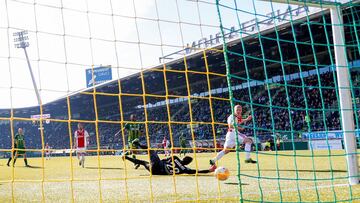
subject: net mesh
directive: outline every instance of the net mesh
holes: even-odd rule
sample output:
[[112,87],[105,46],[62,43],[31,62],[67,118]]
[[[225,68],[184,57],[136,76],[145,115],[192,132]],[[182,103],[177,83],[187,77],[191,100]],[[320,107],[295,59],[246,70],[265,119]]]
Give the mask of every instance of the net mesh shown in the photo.
[[[283,189],[284,180],[289,180],[289,177],[282,177],[281,154],[276,150],[275,158],[276,174],[269,185],[276,186],[278,201],[353,201],[357,198],[351,186],[347,188],[347,198],[339,197],[337,179],[349,179],[350,173],[341,178],[335,174],[336,162],[333,156],[348,156],[355,153],[356,158],[356,150],[339,155],[334,150],[335,131],[344,128],[343,124],[352,120],[341,122],[341,117],[336,122],[333,116],[337,113],[341,115],[350,109],[340,108],[340,99],[339,92],[344,88],[351,92],[345,100],[351,100],[356,97],[357,85],[357,72],[352,70],[358,66],[359,48],[359,43],[352,39],[357,37],[352,32],[358,30],[356,11],[359,5],[355,2],[348,2],[344,5],[339,2],[297,1],[274,1],[286,4],[288,12],[278,15],[279,11],[274,9],[274,3],[270,1],[271,12],[265,15],[259,12],[261,6],[252,5],[254,19],[250,25],[239,17],[243,13],[248,12],[237,2],[223,2],[217,1],[221,28],[223,32],[228,29],[221,21],[227,13],[233,13],[237,18],[238,22],[241,47],[232,47],[224,42],[224,51],[229,87],[233,80],[243,80],[249,96],[247,100],[233,92],[235,88],[229,88],[232,104],[241,103],[249,106],[250,113],[254,118],[250,128],[255,138],[265,132],[273,135],[273,143],[277,138],[277,134],[286,134],[292,145],[293,155],[291,164],[295,169],[295,177],[290,178],[294,183],[290,199],[282,190],[288,192],[289,188]],[[259,198],[255,200],[240,188],[241,199],[247,201],[274,201],[267,194],[263,179],[267,177],[259,162],[257,167],[258,174],[250,176],[238,166],[239,180],[243,177],[249,177],[258,183]],[[345,66],[335,62],[335,46],[345,47],[342,51],[346,53]],[[301,149],[298,140],[303,134],[307,138],[310,151],[306,156],[296,149]],[[348,86],[339,87],[337,81],[337,72],[347,72]],[[338,27],[346,32],[339,36],[341,43],[336,45],[332,38],[332,30]],[[311,166],[308,177],[304,178],[301,169],[305,162],[298,160],[303,156],[308,158],[305,165]],[[350,107],[355,118],[354,124],[358,130],[358,103],[354,102]],[[329,14],[330,10],[324,8],[333,8],[334,14],[345,21],[341,24],[332,22]],[[312,180],[313,192],[302,193],[302,189],[308,180]],[[326,162],[328,174],[319,174],[318,168],[324,168],[321,163]],[[274,23],[274,28],[265,27],[269,23]],[[258,73],[253,68],[253,63],[257,63]],[[238,70],[243,70],[242,78],[237,74]],[[317,150],[321,148],[325,151],[320,155]],[[256,86],[265,86],[265,89],[256,89]],[[324,193],[322,189],[325,185],[328,192]],[[253,38],[253,40],[242,40],[247,37]],[[318,157],[327,157],[319,162]],[[299,18],[301,12],[307,14]],[[322,148],[315,143],[323,143]],[[358,133],[352,128],[353,135]],[[296,9],[290,3],[298,5]],[[318,16],[314,17],[314,9]],[[237,59],[243,63],[237,64]],[[271,32],[264,32],[268,28]],[[354,146],[356,141],[352,139]],[[325,199],[324,194],[329,195]],[[357,172],[357,161],[355,167]],[[285,23],[289,24],[284,28]]]
[[[360,17],[358,1],[254,1],[161,0],[85,1],[1,0],[0,5],[0,63],[0,106],[0,152],[3,156],[0,180],[0,200],[6,202],[25,201],[60,202],[171,202],[232,201],[255,202],[342,202],[359,201],[360,187],[348,183],[350,178],[347,159],[359,153],[344,151],[343,133],[359,135],[359,90],[360,44],[359,37]],[[182,158],[181,151],[194,158],[189,168],[199,170],[208,169],[210,160],[223,148],[227,132],[227,117],[232,114],[235,104],[243,107],[243,117],[252,116],[250,121],[239,126],[253,141],[251,156],[257,164],[244,163],[246,153],[243,144],[236,137],[236,148],[216,163],[230,169],[231,177],[225,181],[219,181],[210,174],[175,175],[162,176],[152,175],[142,167],[136,170],[131,162],[123,161],[121,157],[131,152],[140,160],[150,161],[151,151],[156,151],[162,160],[167,150],[170,154],[172,168],[175,156]],[[78,123],[83,123],[89,137],[85,161],[81,166],[75,151],[74,136]],[[352,93],[344,100],[351,101],[355,130],[345,133],[341,115],[348,109],[341,108],[340,93],[343,88]],[[19,150],[15,137],[20,127],[24,130],[27,161],[30,167],[22,167],[22,156],[18,157],[15,167],[11,167]],[[146,149],[129,149],[130,133],[128,125],[139,126],[139,141]],[[345,47],[346,64],[339,67],[336,58],[335,47]],[[338,85],[338,70],[347,70],[349,83],[348,87]],[[334,26],[343,29],[342,43],[336,44],[333,39]],[[343,22],[335,25],[331,20],[330,9],[334,9]],[[164,137],[170,142],[168,147],[164,147]],[[130,120],[131,115],[135,115],[137,120]]]

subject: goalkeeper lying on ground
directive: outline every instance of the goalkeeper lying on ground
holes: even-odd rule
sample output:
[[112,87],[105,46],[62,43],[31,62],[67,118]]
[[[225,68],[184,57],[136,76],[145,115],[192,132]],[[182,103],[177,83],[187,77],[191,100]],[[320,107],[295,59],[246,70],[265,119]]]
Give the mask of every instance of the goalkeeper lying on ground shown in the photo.
[[124,155],[122,156],[123,160],[127,159],[128,160],[135,164],[138,164],[144,166],[148,171],[152,173],[152,175],[164,175],[183,174],[209,173],[212,172],[216,169],[216,165],[213,165],[210,169],[206,170],[197,170],[191,169],[185,166],[192,162],[193,158],[189,157],[190,156],[185,156],[182,160],[176,156],[173,156],[174,162],[174,166],[173,164],[172,157],[168,157],[163,159],[160,159],[156,151],[150,151],[150,162],[137,159]]

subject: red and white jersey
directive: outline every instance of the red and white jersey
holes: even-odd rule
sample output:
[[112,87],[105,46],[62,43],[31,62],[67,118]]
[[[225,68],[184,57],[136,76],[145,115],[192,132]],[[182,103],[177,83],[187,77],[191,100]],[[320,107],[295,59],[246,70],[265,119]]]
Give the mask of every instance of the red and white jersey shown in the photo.
[[[235,115],[230,115],[227,119],[227,123],[230,125],[234,125],[234,116],[237,120],[237,124],[240,124],[242,121],[242,117],[239,117]],[[233,128],[229,128],[228,131],[234,130],[233,129]]]
[[48,153],[50,152],[50,148],[49,145],[45,145],[45,152]]
[[88,143],[89,135],[87,131],[83,129],[84,130],[76,130],[75,133],[75,139],[76,143],[74,144],[76,144],[76,148],[86,148]]
[[[242,117],[239,117],[235,115],[230,115],[227,120],[228,124],[230,125],[234,125],[234,118],[238,120],[236,120],[238,126],[242,121]],[[229,126],[228,131],[228,135],[229,133],[232,138],[233,140],[235,136],[235,133],[234,128],[230,128]],[[247,135],[240,133],[238,130],[237,132],[238,136],[241,138],[245,138],[246,136]],[[227,143],[226,145],[229,146],[234,144]],[[225,139],[228,140],[228,138]]]
[[162,144],[164,148],[166,148],[167,140],[165,139],[164,138]]

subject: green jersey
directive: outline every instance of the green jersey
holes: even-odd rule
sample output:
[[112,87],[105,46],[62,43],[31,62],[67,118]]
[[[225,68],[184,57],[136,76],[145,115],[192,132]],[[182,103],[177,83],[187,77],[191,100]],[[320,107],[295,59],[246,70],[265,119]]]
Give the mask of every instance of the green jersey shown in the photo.
[[125,126],[126,131],[127,129],[128,139],[128,143],[132,143],[135,140],[139,138],[141,134],[140,129],[140,125],[135,123],[126,123]]
[[186,141],[185,137],[181,136],[180,135],[179,142],[181,147],[186,147]]
[[15,137],[15,148],[19,149],[15,151],[17,152],[16,153],[21,155],[25,154],[25,151],[24,151],[20,149],[25,149],[25,143],[24,139],[25,141],[24,135],[18,134],[16,134]]
[[18,134],[16,134],[15,137],[15,142],[16,148],[21,149],[25,149],[24,139],[24,135]]

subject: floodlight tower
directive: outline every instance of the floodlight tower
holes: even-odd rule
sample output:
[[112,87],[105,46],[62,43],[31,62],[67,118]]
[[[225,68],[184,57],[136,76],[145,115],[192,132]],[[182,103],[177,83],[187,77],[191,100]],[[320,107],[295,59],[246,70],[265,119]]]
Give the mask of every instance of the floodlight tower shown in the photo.
[[27,35],[29,33],[25,30],[23,31],[13,33],[15,45],[16,48],[22,48],[24,51],[26,58],[29,70],[31,76],[34,89],[38,102],[39,107],[41,104],[41,100],[36,83],[32,70],[28,55],[26,49],[29,45],[29,42],[26,41],[29,39]]

